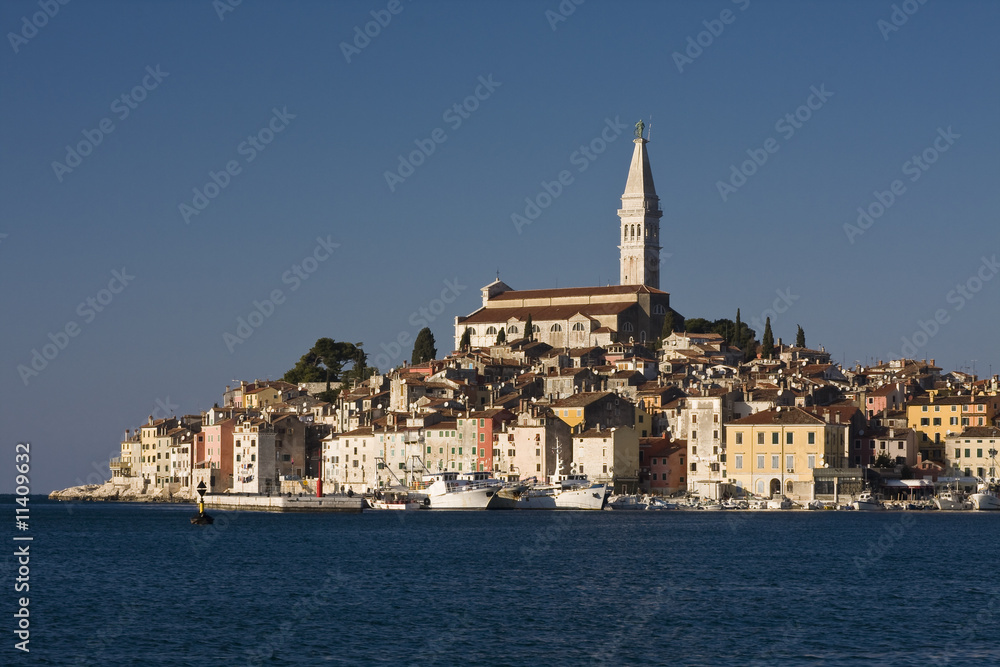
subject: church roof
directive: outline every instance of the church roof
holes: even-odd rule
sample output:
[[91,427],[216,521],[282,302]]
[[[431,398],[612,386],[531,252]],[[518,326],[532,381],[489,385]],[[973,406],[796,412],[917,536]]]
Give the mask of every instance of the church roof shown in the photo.
[[553,306],[532,306],[494,307],[482,308],[461,321],[462,324],[491,323],[506,322],[511,319],[525,321],[529,313],[534,322],[557,320],[567,320],[579,313],[588,316],[591,311],[596,315],[615,315],[635,305],[635,302],[614,302],[610,303],[586,304],[576,304]]
[[609,286],[521,290],[515,290],[507,291],[490,299],[491,303],[509,300],[593,296],[633,295],[642,293],[659,294],[668,294],[660,290],[643,285],[611,285]]

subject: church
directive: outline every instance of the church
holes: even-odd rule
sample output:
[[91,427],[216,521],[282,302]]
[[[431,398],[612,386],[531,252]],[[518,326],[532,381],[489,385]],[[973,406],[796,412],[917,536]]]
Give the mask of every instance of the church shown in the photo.
[[[670,310],[669,293],[660,290],[659,264],[660,260],[659,222],[662,215],[653,180],[641,124],[637,128],[633,154],[618,216],[620,220],[620,284],[615,286],[524,290],[515,290],[498,279],[482,288],[482,307],[466,317],[455,317],[455,349],[459,349],[462,337],[468,329],[472,348],[494,346],[502,329],[508,342],[534,334],[534,339],[555,347],[570,348],[604,346],[614,343],[645,343],[656,339],[661,332],[664,319]],[[525,329],[530,315],[533,332]],[[675,311],[675,321],[684,322]]]

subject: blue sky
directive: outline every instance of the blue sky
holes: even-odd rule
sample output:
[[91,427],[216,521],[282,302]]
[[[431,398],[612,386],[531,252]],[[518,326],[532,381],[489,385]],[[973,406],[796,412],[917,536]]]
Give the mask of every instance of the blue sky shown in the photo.
[[[918,358],[934,358],[944,367],[1000,372],[996,350],[1000,289],[992,259],[998,253],[996,157],[1000,153],[999,4],[992,2],[596,2],[535,2],[243,2],[228,12],[201,0],[186,2],[71,2],[45,18],[37,1],[1,4],[3,82],[0,249],[3,399],[0,410],[4,442],[31,441],[34,491],[45,492],[92,478],[117,449],[121,434],[155,411],[197,412],[211,406],[233,380],[281,376],[319,336],[364,343],[372,356],[398,364],[411,350],[393,354],[392,340],[417,333],[421,307],[432,309],[445,290],[450,301],[431,323],[441,353],[450,350],[453,317],[473,311],[496,270],[515,289],[617,283],[618,208],[631,154],[631,128],[640,117],[653,126],[649,152],[662,209],[662,287],[687,317],[760,319],[784,295],[772,317],[775,334],[790,340],[801,323],[811,346],[823,345],[846,364],[898,356],[907,338]],[[574,180],[520,233],[510,219],[565,169]],[[245,340],[224,339],[276,290],[282,299]],[[419,143],[434,147],[402,181],[386,178]],[[63,346],[36,376],[17,371],[49,343]],[[882,214],[852,233],[860,207]],[[753,174],[730,182],[733,165]],[[926,151],[933,164],[906,164]],[[603,150],[581,158],[581,145]],[[204,206],[186,217],[180,206]],[[0,491],[14,490],[6,474]]]

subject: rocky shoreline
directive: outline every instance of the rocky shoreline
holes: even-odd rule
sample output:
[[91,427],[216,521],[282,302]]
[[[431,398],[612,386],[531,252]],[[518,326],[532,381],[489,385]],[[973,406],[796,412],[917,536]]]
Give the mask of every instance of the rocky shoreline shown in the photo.
[[188,504],[197,502],[197,494],[195,490],[184,487],[175,493],[171,493],[159,487],[147,494],[138,492],[132,488],[117,486],[110,482],[100,485],[87,485],[77,486],[51,492],[47,498],[54,500],[67,501],[143,502],[150,503],[183,503]]

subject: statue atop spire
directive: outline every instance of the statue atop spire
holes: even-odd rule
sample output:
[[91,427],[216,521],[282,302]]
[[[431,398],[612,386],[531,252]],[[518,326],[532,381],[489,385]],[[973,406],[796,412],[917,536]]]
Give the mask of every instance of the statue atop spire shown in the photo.
[[635,136],[638,140],[643,138],[643,132],[645,127],[644,123],[641,118],[635,125]]

